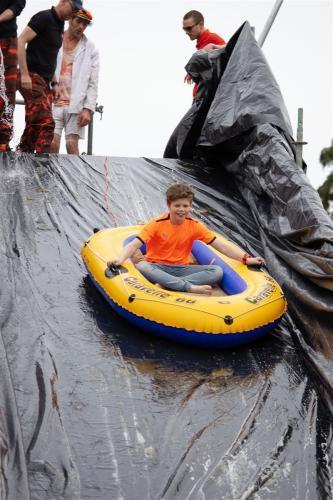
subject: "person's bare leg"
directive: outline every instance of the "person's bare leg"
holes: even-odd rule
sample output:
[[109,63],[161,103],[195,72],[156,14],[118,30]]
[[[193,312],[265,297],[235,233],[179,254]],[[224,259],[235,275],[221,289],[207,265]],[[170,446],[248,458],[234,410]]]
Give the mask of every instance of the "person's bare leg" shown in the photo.
[[191,293],[203,294],[207,294],[208,295],[212,294],[212,286],[208,285],[191,285],[188,291]]
[[59,153],[60,148],[61,136],[58,134],[54,133],[53,139],[51,144],[50,147],[50,153],[55,153],[55,154]]
[[66,149],[68,154],[72,154],[79,155],[79,149],[78,145],[79,139],[79,135],[75,134],[68,134],[70,135],[66,136]]

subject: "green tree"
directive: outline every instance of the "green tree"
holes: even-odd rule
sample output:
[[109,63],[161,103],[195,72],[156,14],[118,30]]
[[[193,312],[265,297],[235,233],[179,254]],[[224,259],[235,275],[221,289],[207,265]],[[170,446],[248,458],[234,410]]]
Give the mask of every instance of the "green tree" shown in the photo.
[[[327,210],[329,207],[329,202],[333,200],[333,173],[331,173],[325,181],[323,185],[319,187],[318,192],[322,200],[324,208]],[[333,141],[331,147],[324,148],[321,152],[320,156],[320,160],[321,164],[325,167],[333,164]]]

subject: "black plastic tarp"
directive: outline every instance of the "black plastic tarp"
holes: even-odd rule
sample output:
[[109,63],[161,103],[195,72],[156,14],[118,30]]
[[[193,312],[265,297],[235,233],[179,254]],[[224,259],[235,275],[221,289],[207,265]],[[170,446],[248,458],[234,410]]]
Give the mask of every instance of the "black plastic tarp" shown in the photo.
[[295,339],[301,335],[287,314],[280,328],[252,346],[232,351],[204,351],[171,343],[136,330],[115,314],[89,280],[79,254],[80,247],[95,228],[138,223],[165,209],[164,192],[169,183],[178,180],[192,183],[197,193],[193,212],[213,229],[220,231],[251,252],[263,254],[258,224],[229,173],[218,172],[218,181],[209,170],[173,160],[163,160],[54,156],[46,160],[12,153],[2,156],[0,176],[1,198],[1,233],[0,444],[2,498],[17,499],[84,499],[233,498],[331,498],[332,450],[332,423],[321,388],[321,378],[310,375],[301,350]]
[[[220,141],[211,142],[205,124],[209,116],[207,103],[200,128],[194,127],[190,162],[179,159],[112,158],[2,154],[0,161],[0,283],[0,499],[129,499],[277,499],[332,498],[332,366],[329,335],[331,305],[332,227],[302,170],[294,164],[288,128],[283,125],[283,111],[276,122],[253,123]],[[278,279],[288,296],[289,310],[278,329],[259,342],[241,349],[225,351],[200,350],[168,342],[135,329],[115,314],[89,280],[78,251],[95,228],[141,223],[165,210],[164,193],[170,183],[180,180],[192,184],[197,193],[193,213],[213,230],[220,231],[250,253],[264,255],[270,272]],[[231,51],[222,73],[225,78],[233,55],[245,41],[246,24],[234,39]],[[210,104],[214,104],[217,86],[210,86]],[[178,144],[188,137],[182,124]]]
[[[294,143],[288,114],[278,85],[261,50],[258,46],[248,23],[244,23],[224,48],[208,53],[196,52],[186,66],[187,71],[199,85],[198,98],[174,131],[166,148],[165,156],[171,158],[192,159],[198,166],[201,162],[209,166],[215,173],[223,171],[230,173],[258,225],[261,242],[270,272],[284,288],[294,319],[303,331],[308,343],[331,360],[327,365],[320,356],[317,365],[332,394],[333,380],[331,367],[333,334],[333,224],[323,207],[317,192],[313,188],[302,169],[295,162]],[[315,365],[317,355],[311,350],[307,350],[308,355]]]

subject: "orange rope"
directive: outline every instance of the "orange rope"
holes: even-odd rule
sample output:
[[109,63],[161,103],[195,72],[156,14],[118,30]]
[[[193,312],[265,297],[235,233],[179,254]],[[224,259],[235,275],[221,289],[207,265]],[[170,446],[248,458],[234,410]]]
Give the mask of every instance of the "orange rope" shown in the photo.
[[111,185],[110,178],[109,161],[108,157],[105,157],[104,167],[104,171],[105,187],[103,195],[105,207],[107,212],[110,216],[113,222],[114,227],[118,227],[118,224],[115,215],[112,210],[109,202],[110,196],[110,191]]

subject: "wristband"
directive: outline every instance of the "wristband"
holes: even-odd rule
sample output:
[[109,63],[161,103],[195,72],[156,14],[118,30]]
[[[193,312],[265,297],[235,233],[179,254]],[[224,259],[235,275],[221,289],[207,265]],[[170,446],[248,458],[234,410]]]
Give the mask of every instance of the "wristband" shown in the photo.
[[242,258],[242,262],[245,266],[247,263],[247,259],[251,257],[248,253],[245,253]]

